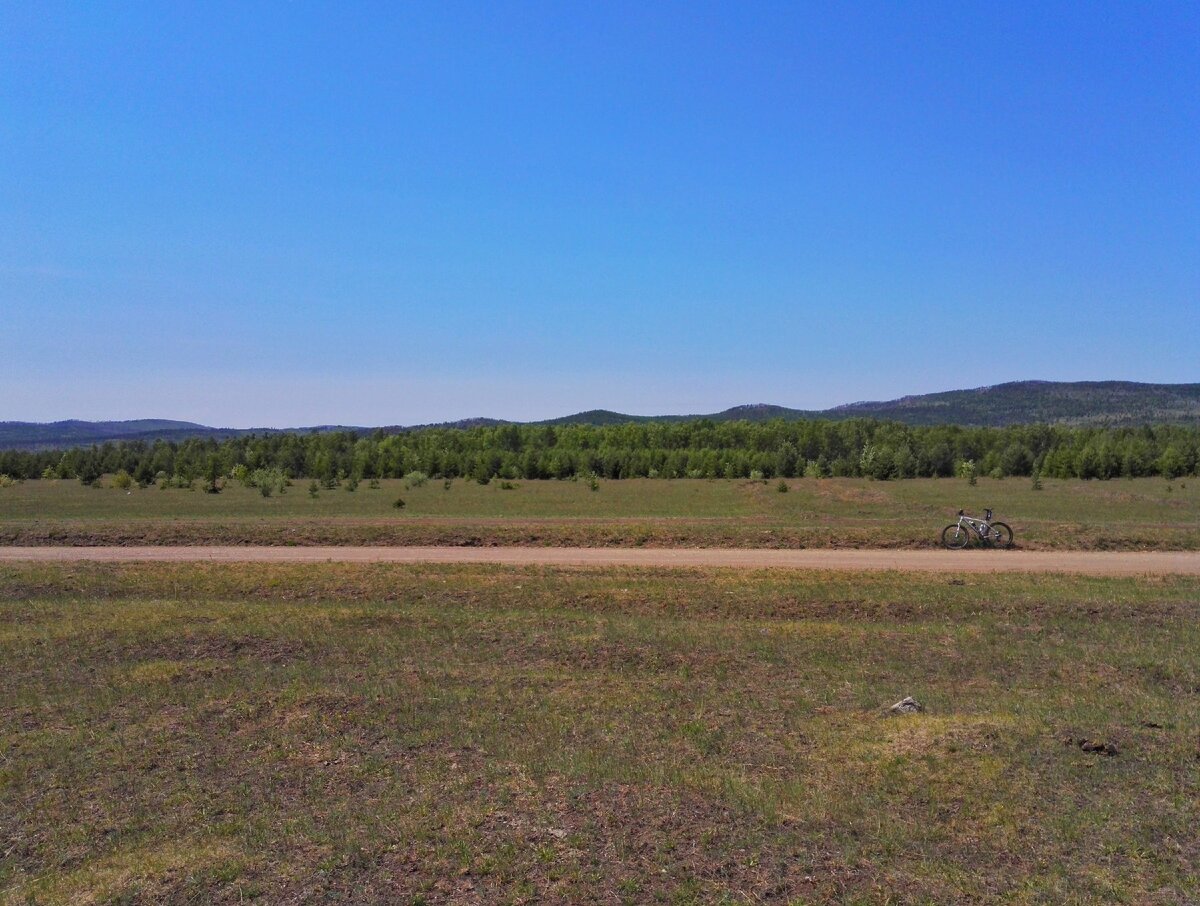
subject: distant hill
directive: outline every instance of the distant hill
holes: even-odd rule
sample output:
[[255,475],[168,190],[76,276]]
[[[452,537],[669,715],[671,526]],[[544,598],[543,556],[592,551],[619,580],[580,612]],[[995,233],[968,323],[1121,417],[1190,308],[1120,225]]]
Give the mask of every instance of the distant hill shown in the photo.
[[160,419],[141,419],[126,421],[95,421],[69,420],[50,423],[0,422],[0,449],[25,448],[53,448],[86,445],[119,439],[124,440],[149,439],[184,439],[198,436],[227,437],[232,433],[189,422]]
[[826,412],[815,410],[801,410],[767,404],[745,404],[716,413],[704,414],[643,416],[624,414],[609,410],[592,410],[534,423],[542,425],[558,425],[585,424],[601,426],[615,424],[653,422],[678,422],[702,419],[717,421],[768,421],[773,419],[796,420],[828,417]]
[[126,421],[105,421],[97,422],[70,420],[48,423],[15,422],[0,422],[0,449],[20,449],[37,450],[65,448],[121,441],[180,441],[199,437],[220,440],[247,434],[281,433],[287,431],[314,433],[342,430],[366,431],[371,430],[346,426],[318,426],[294,429],[238,429],[211,427],[189,422],[161,419],[139,419]]
[[627,422],[676,421],[704,418],[716,421],[746,421],[871,418],[896,421],[913,425],[954,424],[966,426],[1003,426],[1015,424],[1132,425],[1155,423],[1200,424],[1200,384],[1151,384],[1128,382],[1072,382],[1022,381],[972,389],[903,397],[888,401],[855,402],[824,410],[801,410],[766,404],[742,405],[712,414],[656,416],[632,416],[605,410],[594,410],[543,422],[547,424],[615,424]]
[[980,388],[905,397],[887,402],[860,402],[838,407],[825,413],[825,417],[869,417],[890,419],[916,425],[949,424],[992,426],[1032,423],[1127,425],[1153,423],[1200,423],[1200,384],[1151,384],[1117,381],[1075,382],[1022,381]]
[[[1200,384],[1154,384],[1116,381],[1086,382],[1022,381],[972,389],[902,397],[891,401],[856,402],[825,410],[802,410],[767,404],[740,405],[713,414],[638,416],[597,409],[535,423],[545,425],[607,425],[634,422],[675,422],[704,418],[716,421],[746,421],[871,418],[895,421],[913,425],[954,424],[966,426],[1000,426],[1035,423],[1118,426],[1157,423],[1200,424]],[[223,439],[234,436],[289,431],[307,433],[341,430],[394,432],[428,427],[465,428],[510,424],[502,420],[480,417],[430,425],[372,428],[330,425],[288,429],[235,429],[210,427],[188,422],[151,419],[99,422],[73,420],[50,423],[0,422],[0,449],[40,449],[72,447],[122,440],[183,440],[196,437]]]

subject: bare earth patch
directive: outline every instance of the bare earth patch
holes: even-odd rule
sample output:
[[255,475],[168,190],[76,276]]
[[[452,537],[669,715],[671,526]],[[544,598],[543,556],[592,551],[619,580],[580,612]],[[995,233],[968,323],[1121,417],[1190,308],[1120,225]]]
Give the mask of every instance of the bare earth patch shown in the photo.
[[399,547],[179,547],[151,546],[147,547],[0,547],[0,561],[76,562],[85,561],[116,562],[232,562],[295,563],[328,562],[367,563],[478,563],[515,565],[671,567],[777,569],[889,570],[950,573],[1072,573],[1092,575],[1200,575],[1200,552],[877,551],[873,550],[806,550],[648,549]]

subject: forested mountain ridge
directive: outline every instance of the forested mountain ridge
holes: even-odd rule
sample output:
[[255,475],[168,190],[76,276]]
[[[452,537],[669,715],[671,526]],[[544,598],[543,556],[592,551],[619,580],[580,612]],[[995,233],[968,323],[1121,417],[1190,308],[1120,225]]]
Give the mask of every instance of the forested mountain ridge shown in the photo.
[[66,446],[76,444],[87,444],[117,439],[180,439],[193,436],[217,436],[220,430],[189,422],[161,419],[140,419],[125,421],[96,421],[68,420],[49,423],[0,422],[0,449],[18,445],[37,446]]
[[[346,426],[316,426],[298,429],[272,429],[268,428],[240,429],[212,427],[190,422],[164,419],[139,419],[123,421],[99,421],[69,420],[47,423],[0,421],[0,450],[11,449],[37,450],[66,448],[96,444],[139,441],[161,441],[180,442],[196,438],[222,440],[245,435],[298,432],[307,433],[324,433],[332,431],[370,431],[375,429]],[[395,427],[387,430],[395,431],[403,429]]]
[[1200,423],[1200,384],[1152,384],[1118,381],[1070,382],[1020,381],[973,389],[911,396],[885,402],[861,402],[837,407],[822,414],[824,418],[867,417],[890,419],[913,425],[954,424],[969,426],[1003,426],[1016,424],[1131,425],[1162,423]]
[[[606,410],[591,410],[558,418],[528,423],[538,425],[615,425],[629,423],[677,423],[707,418],[713,422],[824,419],[875,418],[914,426],[957,425],[968,427],[1000,427],[1025,424],[1050,424],[1080,426],[1135,426],[1149,424],[1200,425],[1200,384],[1157,384],[1116,381],[1061,382],[1019,381],[972,389],[908,396],[888,401],[855,402],[824,410],[802,410],[767,404],[740,405],[712,414],[637,416]],[[432,428],[476,428],[518,423],[482,417],[437,424],[377,428],[342,426],[320,426],[289,429],[243,429],[215,428],[189,422],[150,419],[110,422],[65,421],[52,423],[0,422],[0,449],[51,449],[119,441],[185,440],[195,438],[225,439],[251,434],[284,433],[322,433],[340,431],[395,433],[399,431]]]

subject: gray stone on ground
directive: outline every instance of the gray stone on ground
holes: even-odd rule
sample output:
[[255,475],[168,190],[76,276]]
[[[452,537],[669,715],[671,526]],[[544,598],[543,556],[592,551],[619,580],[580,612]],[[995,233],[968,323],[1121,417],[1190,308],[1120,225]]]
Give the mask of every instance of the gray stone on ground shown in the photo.
[[896,714],[908,714],[920,712],[924,710],[924,706],[910,696],[908,696],[890,707],[889,712]]

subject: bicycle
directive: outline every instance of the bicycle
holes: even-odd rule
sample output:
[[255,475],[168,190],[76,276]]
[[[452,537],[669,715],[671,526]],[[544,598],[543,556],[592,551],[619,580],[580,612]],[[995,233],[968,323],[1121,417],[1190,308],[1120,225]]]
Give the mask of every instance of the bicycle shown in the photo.
[[982,520],[966,515],[964,510],[959,509],[958,514],[959,518],[957,523],[946,526],[941,535],[942,543],[948,549],[963,549],[970,543],[972,530],[976,534],[983,545],[1009,549],[1013,543],[1013,533],[1010,527],[1002,522],[992,522],[993,511],[988,508]]

